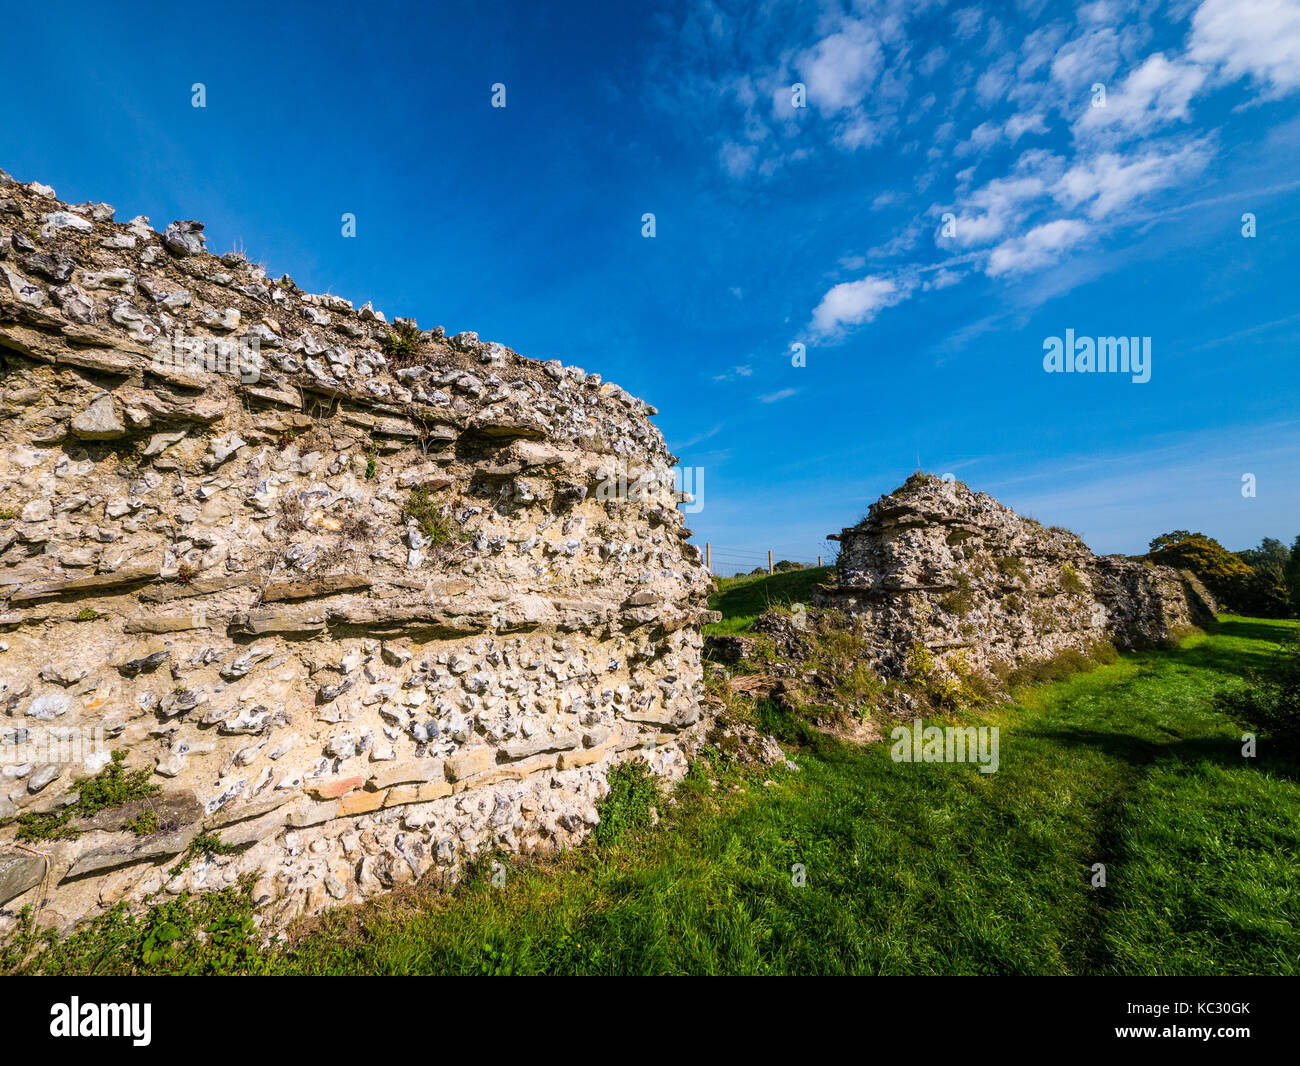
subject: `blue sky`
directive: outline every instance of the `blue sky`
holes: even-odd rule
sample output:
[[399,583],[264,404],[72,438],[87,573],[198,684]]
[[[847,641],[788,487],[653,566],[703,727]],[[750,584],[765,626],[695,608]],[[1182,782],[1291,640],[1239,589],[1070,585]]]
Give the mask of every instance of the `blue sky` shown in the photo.
[[[1293,0],[979,4],[875,1],[825,4],[315,4],[298,16],[284,5],[135,5],[129,14],[94,4],[21,5],[7,12],[6,122],[0,128],[0,164],[20,180],[48,182],[64,200],[107,199],[126,217],[202,219],[212,251],[241,247],[271,273],[453,331],[471,328],[524,354],[596,370],[661,408],[657,422],[684,465],[703,468],[702,510],[687,521],[728,562],[829,553],[824,539],[917,468],[954,475],[1047,523],[1076,529],[1096,551],[1136,552],[1169,528],[1201,529],[1235,548],[1300,534],[1300,166],[1300,4]],[[1151,337],[1152,379],[1043,372],[1043,343],[1064,333]],[[356,214],[357,237],[341,236],[342,213]],[[491,107],[493,83],[506,85],[506,108]],[[193,108],[191,86],[202,82],[207,107]],[[641,236],[644,213],[655,214],[655,237]],[[1256,216],[1256,236],[1242,236],[1244,213]],[[806,366],[792,366],[793,344],[805,345]]]

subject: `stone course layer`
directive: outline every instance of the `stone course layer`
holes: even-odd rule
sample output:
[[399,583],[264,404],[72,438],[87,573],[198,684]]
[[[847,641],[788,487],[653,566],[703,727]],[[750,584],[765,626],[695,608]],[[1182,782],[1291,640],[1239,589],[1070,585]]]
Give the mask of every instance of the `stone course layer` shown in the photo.
[[878,500],[859,524],[829,538],[840,541],[835,583],[821,587],[815,605],[845,610],[870,639],[874,654],[870,665],[884,678],[902,676],[913,648],[923,645],[937,663],[991,673],[1109,642],[1122,650],[1164,645],[1190,627],[1210,621],[1218,607],[1210,594],[1192,574],[1119,557],[1096,557],[1076,534],[1024,518],[986,494],[974,492],[962,483],[918,474],[897,491]]
[[[114,903],[220,888],[248,875],[271,928],[338,902],[355,902],[438,869],[452,878],[482,852],[551,850],[581,841],[592,829],[612,765],[636,757],[667,778],[680,776],[703,728],[700,633],[710,582],[668,485],[674,463],[645,403],[580,367],[532,361],[470,332],[448,337],[267,275],[241,254],[208,254],[199,222],[175,222],[158,234],[142,216],[120,224],[107,204],[65,205],[45,186],[17,183],[0,170],[0,935],[28,903],[43,924],[66,928]],[[103,769],[115,749],[162,790],[155,797],[69,823],[76,836],[18,844],[21,815],[61,811],[78,799],[78,782]],[[72,759],[41,759],[39,745],[56,734],[89,738]],[[234,851],[175,861],[199,833],[214,833]],[[394,325],[406,329],[407,351],[384,346]],[[158,827],[142,834],[127,827],[149,809]]]

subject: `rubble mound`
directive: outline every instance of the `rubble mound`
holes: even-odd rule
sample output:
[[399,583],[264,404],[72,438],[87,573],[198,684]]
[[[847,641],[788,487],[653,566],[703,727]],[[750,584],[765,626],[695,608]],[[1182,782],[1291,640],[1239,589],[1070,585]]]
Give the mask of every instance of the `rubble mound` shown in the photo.
[[1046,528],[959,482],[915,474],[904,486],[878,500],[859,524],[831,537],[841,544],[834,583],[819,587],[816,605],[843,611],[867,640],[869,664],[883,679],[906,676],[920,648],[936,666],[996,674],[1072,652],[1085,653],[1103,642],[1127,650],[1164,645],[1211,619],[1218,608],[1211,595],[1191,573],[1119,557],[1094,555],[1078,536],[1064,529]]

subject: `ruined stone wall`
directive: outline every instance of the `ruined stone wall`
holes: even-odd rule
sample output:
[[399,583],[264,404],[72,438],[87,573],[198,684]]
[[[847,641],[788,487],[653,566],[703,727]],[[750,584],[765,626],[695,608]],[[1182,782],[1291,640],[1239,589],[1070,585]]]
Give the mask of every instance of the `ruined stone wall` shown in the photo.
[[834,536],[841,544],[835,583],[822,589],[817,604],[848,611],[875,643],[874,668],[886,678],[902,674],[911,648],[923,644],[942,665],[958,654],[970,668],[986,671],[1051,658],[1068,650],[1084,651],[1104,640],[1124,650],[1159,645],[1186,627],[1204,623],[1217,609],[1211,596],[1191,574],[1120,558],[1095,556],[1077,535],[1061,529],[1048,529],[958,482],[917,475],[899,490],[878,500],[861,523]]
[[[439,867],[452,874],[483,849],[544,850],[582,840],[595,823],[609,768],[621,758],[646,758],[656,773],[678,776],[701,727],[700,621],[709,581],[664,481],[672,463],[648,405],[580,367],[531,361],[473,334],[408,329],[411,350],[382,350],[391,329],[379,312],[270,278],[239,254],[209,255],[199,223],[174,223],[159,235],[142,216],[122,225],[107,204],[65,205],[43,186],[18,184],[0,171],[0,935],[23,904],[40,905],[39,921],[64,927],[118,900],[223,887],[250,873],[271,923],[370,895]],[[65,810],[111,748],[164,789],[152,799],[69,821],[74,837],[17,844],[20,816]],[[23,757],[55,729],[105,739],[65,760]],[[214,832],[237,852],[175,861],[199,832]]]

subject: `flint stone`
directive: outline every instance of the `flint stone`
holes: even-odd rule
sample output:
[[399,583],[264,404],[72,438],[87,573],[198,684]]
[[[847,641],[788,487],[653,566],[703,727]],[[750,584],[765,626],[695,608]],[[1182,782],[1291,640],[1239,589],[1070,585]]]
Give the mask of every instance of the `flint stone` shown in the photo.
[[108,440],[121,438],[127,435],[127,430],[118,414],[113,398],[106,394],[95,400],[72,419],[71,427],[74,436],[84,440]]
[[154,834],[137,843],[127,843],[95,849],[80,855],[65,877],[65,881],[102,873],[145,862],[153,862],[172,857],[186,850],[198,832],[199,826],[195,824],[169,833]]
[[92,224],[88,219],[71,212],[58,211],[45,215],[42,235],[49,236],[60,229],[74,229],[80,231],[88,231],[93,228]]
[[168,250],[181,257],[200,255],[204,250],[203,223],[195,221],[174,221],[166,227],[162,239]]
[[41,856],[26,854],[8,855],[0,855],[0,907],[39,884],[45,875],[48,859]]
[[134,677],[142,673],[151,673],[171,657],[170,649],[160,649],[141,656],[128,659],[117,666],[118,670],[126,677]]

